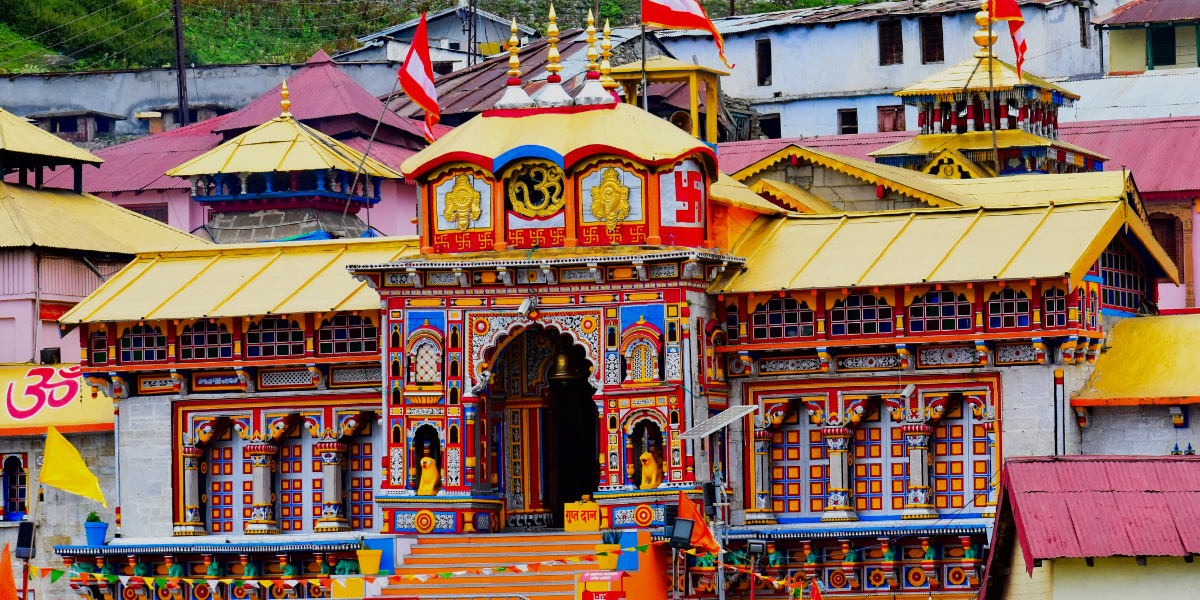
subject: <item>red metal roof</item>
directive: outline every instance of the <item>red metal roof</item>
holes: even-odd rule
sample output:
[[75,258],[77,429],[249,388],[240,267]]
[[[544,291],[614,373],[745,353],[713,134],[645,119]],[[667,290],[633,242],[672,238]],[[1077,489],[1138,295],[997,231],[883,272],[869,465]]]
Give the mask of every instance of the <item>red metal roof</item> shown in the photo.
[[790,145],[795,145],[832,152],[845,156],[867,160],[874,160],[867,153],[915,137],[917,131],[901,131],[896,132],[787,138],[720,143],[718,147],[718,166],[721,171],[730,174],[734,173]]
[[1034,561],[1039,559],[1121,556],[1180,556],[1200,552],[1200,458],[1180,456],[1061,456],[1006,459],[1001,486],[1001,505],[1009,503],[1027,568],[1032,572]]
[[[360,115],[374,122],[383,114],[383,123],[402,130],[421,139],[422,135],[419,125],[390,111],[384,111],[381,101],[369,93],[341,71],[333,60],[323,51],[319,51],[306,62],[306,67],[287,79],[292,104],[289,110],[300,121],[347,115]],[[273,88],[236,112],[215,131],[222,132],[253,128],[280,115],[281,85]]]
[[1134,0],[1092,20],[1093,24],[1113,25],[1179,21],[1200,19],[1200,0]]

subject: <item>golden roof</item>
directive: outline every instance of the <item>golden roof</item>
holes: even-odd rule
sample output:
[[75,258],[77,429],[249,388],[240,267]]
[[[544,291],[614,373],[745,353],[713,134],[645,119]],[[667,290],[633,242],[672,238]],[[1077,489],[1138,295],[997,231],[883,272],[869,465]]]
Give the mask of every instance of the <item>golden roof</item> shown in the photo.
[[1048,203],[1088,202],[1122,200],[1127,192],[1137,193],[1127,173],[1120,171],[1102,171],[1064,174],[1031,174],[979,179],[943,179],[940,184],[972,198],[971,204],[983,206],[1012,206]]
[[[948,149],[957,150],[992,150],[992,131],[977,131],[968,133],[950,133],[919,135],[905,141],[868,153],[869,156],[920,155],[936,154]],[[1107,161],[1108,158],[1096,152],[1059,140],[1053,140],[1017,129],[996,131],[996,147],[1001,148],[1024,147],[1053,147]]]
[[996,279],[1028,279],[1069,276],[1074,288],[1120,229],[1127,227],[1146,247],[1172,281],[1178,281],[1178,272],[1141,219],[1123,201],[1040,206],[959,208],[776,217],[771,225],[748,233],[740,239],[730,253],[748,259],[745,271],[729,270],[709,287],[712,293],[762,292],[795,289],[869,287],[911,284],[989,281]]
[[[947,95],[960,94],[966,91],[984,91],[989,90],[988,59],[973,56],[957,64],[899,90],[893,94],[900,97],[926,95]],[[1074,100],[1078,100],[1080,96],[1024,71],[1019,79],[1014,65],[992,58],[992,78],[994,82],[994,89],[999,91],[1010,90],[1018,86],[1032,86],[1044,90],[1052,91]]]
[[93,164],[103,164],[103,160],[87,151],[61,139],[53,134],[30,123],[25,119],[8,112],[0,108],[0,150],[19,153],[57,158],[67,161],[76,161]]
[[1108,342],[1109,348],[1097,358],[1094,372],[1087,384],[1071,401],[1072,406],[1091,406],[1151,404],[1174,405],[1200,402],[1200,383],[1196,378],[1196,368],[1200,363],[1200,347],[1194,343],[1200,333],[1200,314],[1123,318],[1112,330]]
[[[646,60],[646,73],[651,74],[677,73],[682,77],[686,78],[686,74],[690,72],[698,72],[707,73],[719,76],[728,76],[730,73],[716,69],[685,62],[662,55],[656,55]],[[628,78],[635,74],[639,80],[642,70],[642,61],[638,60],[611,69],[611,75],[616,79]],[[663,81],[665,77],[657,76],[654,81]]]
[[265,243],[166,248],[141,252],[133,261],[60,319],[61,323],[79,323],[167,319],[181,319],[379,309],[379,297],[375,291],[349,274],[345,268],[352,264],[388,262],[418,252],[418,239],[414,236],[401,237]]
[[753,184],[750,189],[760,194],[767,194],[798,212],[805,213],[832,213],[841,212],[826,201],[799,186],[784,182],[766,179],[760,179]]
[[519,109],[500,111],[487,111],[450,131],[434,143],[403,162],[402,170],[406,176],[415,178],[433,168],[451,161],[467,160],[494,173],[513,161],[525,158],[541,158],[558,163],[565,169],[580,160],[603,154],[623,156],[648,164],[664,164],[692,154],[699,156],[710,177],[716,177],[715,154],[710,147],[661,118],[629,104],[616,104],[554,109]]
[[39,247],[133,255],[145,247],[167,245],[204,245],[208,242],[145,216],[125,209],[89,194],[79,194],[63,189],[38,189],[17,184],[0,182],[0,247]]
[[285,113],[167,172],[167,176],[182,177],[223,173],[290,171],[332,169],[356,173],[361,163],[363,172],[371,176],[398,179],[403,177],[380,162],[368,157],[364,162],[362,153],[296,120],[289,114]]
[[784,208],[780,207],[764,199],[754,190],[724,173],[720,173],[717,180],[710,185],[710,197],[713,201],[754,211],[767,214],[782,214],[789,211]]
[[736,179],[744,181],[779,162],[793,156],[852,176],[914,198],[935,206],[954,206],[971,203],[969,198],[941,186],[942,178],[902,168],[844,156],[819,150],[794,145],[790,145],[731,175]]

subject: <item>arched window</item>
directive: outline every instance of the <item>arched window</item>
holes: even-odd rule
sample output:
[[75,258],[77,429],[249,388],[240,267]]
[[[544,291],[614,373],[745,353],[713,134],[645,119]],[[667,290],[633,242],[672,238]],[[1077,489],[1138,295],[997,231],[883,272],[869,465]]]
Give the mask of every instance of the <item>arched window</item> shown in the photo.
[[987,308],[988,318],[988,329],[993,330],[1027,328],[1031,323],[1029,299],[1024,291],[1017,291],[1010,287],[1006,287],[1001,291],[990,294]]
[[401,377],[401,362],[398,354],[394,354],[390,364],[390,376],[396,378]]
[[[1055,288],[1047,289],[1043,294],[1043,309],[1044,313],[1043,322],[1043,328],[1059,328],[1066,327],[1068,314],[1066,294],[1061,289]],[[1081,287],[1079,294],[1082,296],[1083,292]]]
[[[756,340],[808,337],[814,336],[815,315],[805,302],[798,302],[792,298],[772,298],[764,304],[759,304],[751,316],[752,323],[751,338]],[[731,314],[727,312],[727,320]]]
[[651,381],[659,379],[658,351],[654,344],[648,339],[639,339],[629,344],[626,350],[626,381]]
[[453,325],[450,327],[449,346],[451,348],[460,348],[460,330],[458,325]]
[[246,336],[246,358],[263,358],[297,356],[304,356],[304,331],[298,322],[280,318],[266,317],[259,322],[250,324]]
[[460,400],[460,392],[458,387],[452,387],[449,392],[449,404],[454,405],[459,404]]
[[410,382],[416,384],[436,384],[441,382],[441,350],[433,340],[426,339],[417,342],[410,351],[409,358],[409,372]]
[[856,294],[836,301],[830,313],[830,334],[836,336],[889,334],[893,333],[892,309],[884,298],[878,298],[869,294]]
[[451,444],[455,444],[459,443],[460,437],[459,428],[456,426],[452,426],[449,428],[448,443]]
[[199,320],[193,324],[184,327],[179,338],[179,356],[181,360],[232,359],[232,334],[228,331],[226,326],[213,320]]
[[390,339],[390,349],[398,349],[402,348],[401,339],[401,329],[399,325],[392,325],[392,329]]
[[121,363],[128,363],[149,362],[166,360],[167,354],[167,345],[166,336],[162,334],[161,328],[147,325],[138,325],[131,328],[125,328],[121,338]]
[[947,331],[964,331],[972,329],[972,305],[965,295],[946,291],[931,291],[913,299],[909,307],[909,331],[913,333]]
[[377,353],[379,333],[371,319],[355,315],[337,315],[330,319],[326,319],[322,321],[318,334],[318,354],[323,355]]
[[5,520],[13,521],[22,520],[26,514],[27,474],[24,464],[23,456],[11,455],[3,461],[3,471]]

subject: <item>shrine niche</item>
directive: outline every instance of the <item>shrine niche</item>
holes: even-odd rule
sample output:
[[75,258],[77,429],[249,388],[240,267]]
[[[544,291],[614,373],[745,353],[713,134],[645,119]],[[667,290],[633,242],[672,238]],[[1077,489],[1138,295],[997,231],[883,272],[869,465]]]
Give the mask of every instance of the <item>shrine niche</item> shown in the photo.
[[527,160],[510,167],[503,176],[503,185],[505,196],[506,224],[508,229],[508,243],[512,248],[547,247],[562,246],[565,238],[566,217],[565,213],[566,197],[566,185],[563,170],[556,164],[541,160]]
[[625,162],[602,160],[579,171],[576,177],[579,182],[577,196],[580,200],[580,240],[584,245],[603,244],[644,244],[647,236],[647,222],[645,216],[645,173]]
[[434,210],[432,215],[434,224],[433,243],[452,251],[490,250],[494,241],[493,224],[493,179],[483,171],[468,167],[451,167],[438,174],[430,186],[434,199]]

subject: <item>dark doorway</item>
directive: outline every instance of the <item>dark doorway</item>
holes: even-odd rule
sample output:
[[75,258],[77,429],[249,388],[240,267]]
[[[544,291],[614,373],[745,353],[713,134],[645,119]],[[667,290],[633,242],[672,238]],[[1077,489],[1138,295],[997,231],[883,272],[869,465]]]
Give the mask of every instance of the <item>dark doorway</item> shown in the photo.
[[[598,434],[599,414],[593,399],[594,390],[587,380],[587,366],[582,347],[568,346],[573,363],[581,366],[580,377],[562,380],[552,380],[550,385],[548,419],[546,432],[551,478],[547,496],[556,527],[562,527],[562,505],[580,500],[582,496],[595,494],[598,486],[599,470],[598,460],[599,452]],[[569,345],[568,338],[561,338]]]

